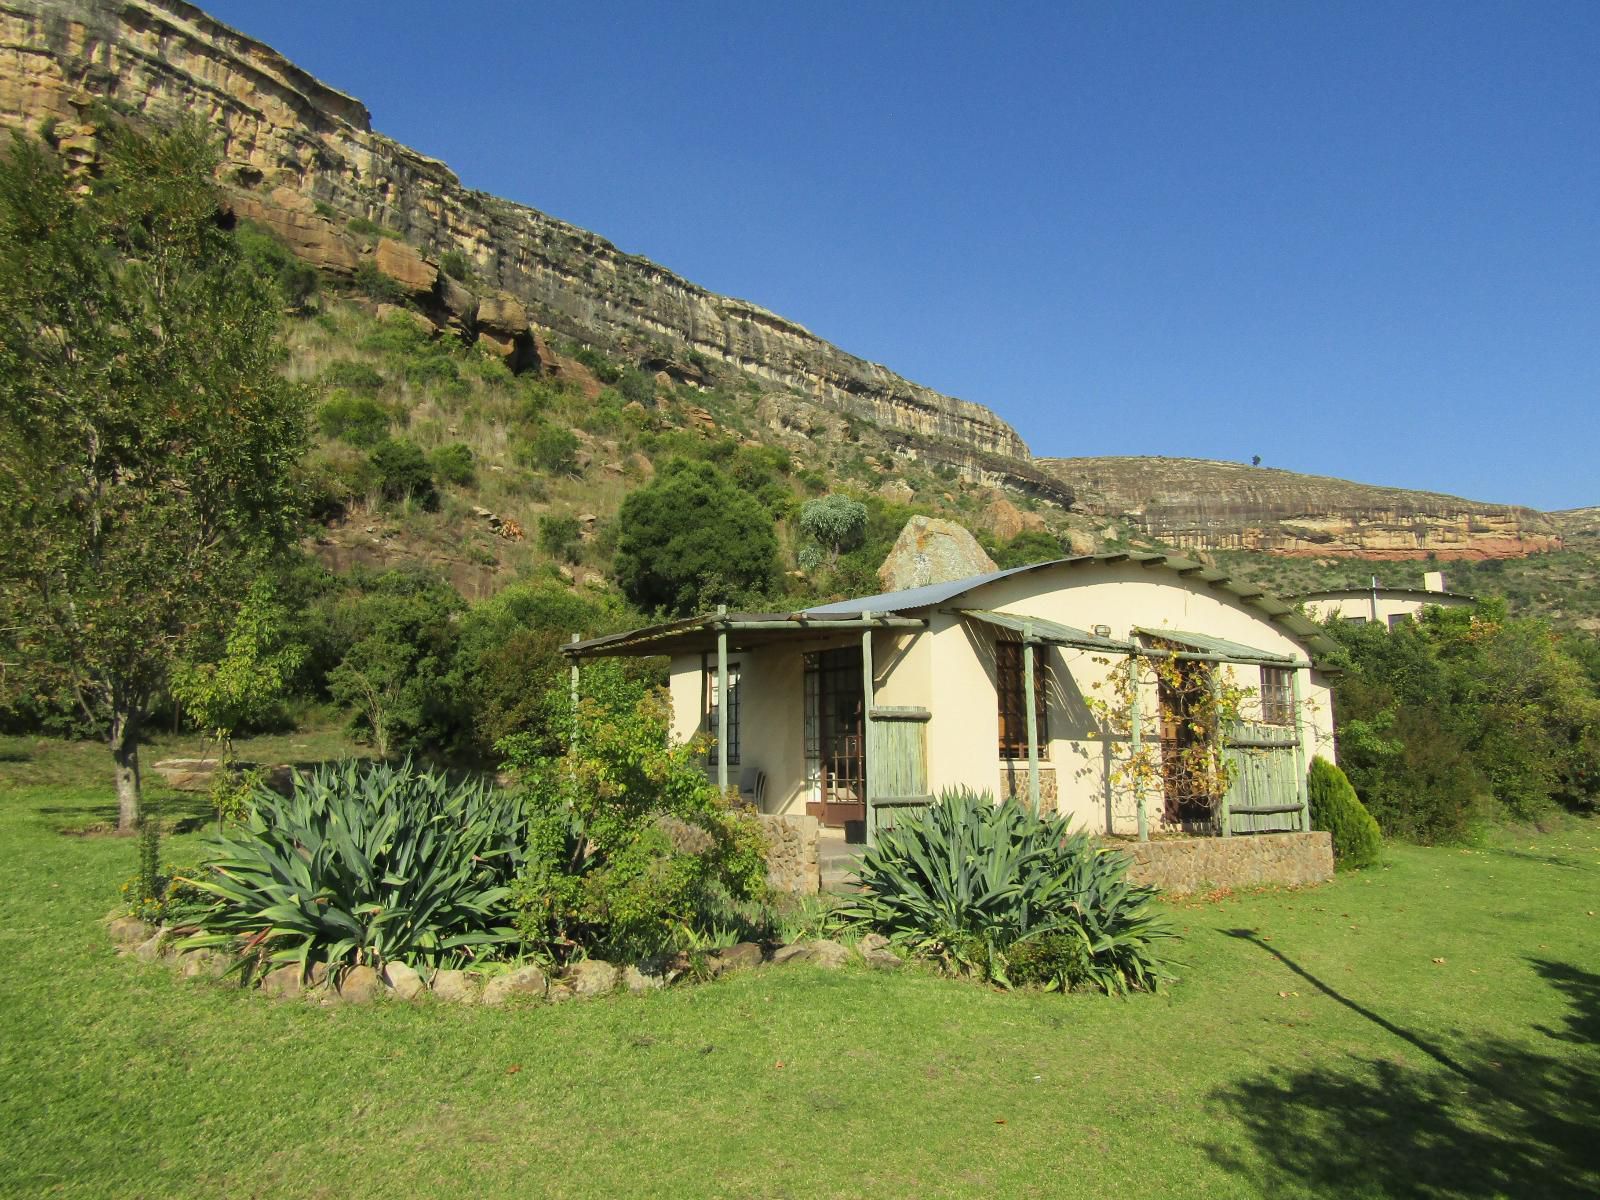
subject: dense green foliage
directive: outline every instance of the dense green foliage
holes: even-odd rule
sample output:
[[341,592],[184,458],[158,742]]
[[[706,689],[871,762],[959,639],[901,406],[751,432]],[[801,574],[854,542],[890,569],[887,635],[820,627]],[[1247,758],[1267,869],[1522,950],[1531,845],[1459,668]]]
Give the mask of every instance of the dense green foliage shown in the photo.
[[1087,986],[1113,993],[1156,989],[1165,973],[1155,952],[1157,941],[1172,936],[1170,926],[1151,909],[1155,889],[1129,884],[1125,856],[1096,846],[1086,833],[1069,831],[1065,818],[1036,815],[1014,800],[996,804],[991,797],[963,790],[946,792],[929,808],[903,817],[865,853],[859,872],[861,892],[843,911],[850,918],[888,935],[891,940],[944,966],[1004,985],[1035,983],[1064,990]]
[[370,458],[378,491],[384,500],[394,503],[414,502],[427,510],[438,506],[438,495],[431,464],[422,449],[409,440],[385,438],[373,447]]
[[369,395],[336,388],[317,412],[318,425],[324,435],[360,448],[371,448],[387,438],[394,415],[387,407]]
[[295,535],[299,509],[295,473],[306,446],[306,397],[278,374],[282,296],[223,227],[213,173],[217,160],[204,132],[191,126],[150,138],[115,126],[104,130],[104,168],[94,187],[83,190],[48,148],[17,135],[0,164],[0,611],[7,684],[43,696],[72,696],[91,724],[106,733],[115,759],[122,824],[130,828],[138,816],[138,732],[165,685],[168,667],[187,641],[225,626],[252,576]]
[[826,558],[830,564],[837,561],[840,554],[861,544],[865,537],[868,517],[866,506],[852,497],[836,494],[804,502],[799,511],[798,528]]
[[482,783],[451,784],[441,775],[416,770],[409,762],[397,767],[346,762],[296,777],[289,798],[261,788],[244,826],[207,844],[203,866],[188,880],[215,900],[195,921],[201,931],[187,942],[192,947],[219,946],[237,955],[248,970],[291,962],[305,972],[317,961],[333,967],[401,961],[418,966],[455,965],[509,942],[515,934],[503,921],[509,882],[522,866],[523,822],[518,800]]
[[1458,840],[1483,819],[1538,820],[1560,807],[1591,812],[1600,800],[1600,702],[1593,679],[1564,639],[1537,618],[1508,619],[1502,602],[1469,609],[1427,609],[1421,621],[1403,623],[1392,631],[1375,624],[1333,624],[1328,629],[1340,642],[1342,674],[1334,681],[1340,763],[1384,833],[1425,841]]
[[652,483],[629,494],[621,508],[616,572],[625,593],[639,608],[683,614],[718,603],[760,596],[775,585],[778,572],[777,545],[772,518],[761,504],[710,463],[674,459],[663,467]]
[[754,817],[731,809],[705,777],[702,744],[673,744],[670,738],[670,707],[664,695],[654,691],[632,703],[585,697],[574,714],[571,748],[556,758],[525,736],[504,742],[512,764],[522,772],[533,834],[528,866],[513,890],[517,928],[526,946],[548,960],[561,961],[582,953],[635,962],[689,947],[729,906],[765,897],[764,837]]
[[1313,759],[1308,774],[1308,792],[1311,815],[1311,828],[1331,833],[1336,864],[1343,867],[1358,869],[1373,865],[1377,861],[1382,845],[1382,835],[1377,823],[1363,805],[1343,771],[1320,755]]

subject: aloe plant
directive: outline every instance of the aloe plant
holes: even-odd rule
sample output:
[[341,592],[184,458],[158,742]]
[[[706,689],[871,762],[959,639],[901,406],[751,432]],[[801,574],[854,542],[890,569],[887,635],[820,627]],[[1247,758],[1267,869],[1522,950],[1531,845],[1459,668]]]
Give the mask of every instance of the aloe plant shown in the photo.
[[1036,815],[1015,801],[995,804],[989,796],[963,789],[945,792],[936,803],[880,834],[876,845],[865,853],[858,872],[862,892],[840,911],[843,918],[876,929],[913,952],[939,960],[949,969],[974,973],[1009,987],[1011,961],[1028,963],[1025,978],[1061,988],[1088,985],[1112,993],[1156,989],[1165,976],[1153,946],[1173,932],[1151,906],[1154,890],[1128,882],[1126,856],[1098,847],[1085,832],[1072,832],[1064,818]]
[[409,762],[397,767],[347,762],[296,775],[287,798],[261,787],[253,796],[251,816],[237,833],[212,836],[203,867],[188,880],[214,901],[197,919],[199,932],[187,940],[188,947],[223,946],[253,964],[296,963],[304,973],[317,960],[331,965],[401,961],[414,965],[450,965],[489,953],[516,936],[505,919],[508,884],[520,867],[525,825],[519,800],[482,783],[452,784],[439,774],[416,770]]

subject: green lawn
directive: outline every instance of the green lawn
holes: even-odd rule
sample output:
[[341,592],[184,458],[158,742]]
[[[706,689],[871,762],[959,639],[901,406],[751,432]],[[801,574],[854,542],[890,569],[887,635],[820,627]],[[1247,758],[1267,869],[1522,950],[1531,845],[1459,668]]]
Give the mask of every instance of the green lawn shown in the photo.
[[[135,860],[131,841],[64,834],[110,814],[110,788],[83,783],[105,752],[9,741],[0,748],[0,1194],[22,1196],[962,1196],[1225,1197],[1229,1196],[1594,1197],[1600,1181],[1600,823],[1579,823],[1470,850],[1393,847],[1384,867],[1309,891],[1255,893],[1172,907],[1184,935],[1180,983],[1159,998],[1005,995],[919,973],[769,969],[660,994],[546,1008],[487,1010],[389,1004],[359,1010],[276,1003],[115,957],[98,924]],[[173,856],[192,856],[195,838],[182,837]]]

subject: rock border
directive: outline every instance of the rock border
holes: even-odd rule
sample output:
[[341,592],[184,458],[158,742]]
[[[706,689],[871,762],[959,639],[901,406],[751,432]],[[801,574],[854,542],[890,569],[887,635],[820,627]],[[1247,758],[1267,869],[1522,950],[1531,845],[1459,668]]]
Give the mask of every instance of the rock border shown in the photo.
[[[906,963],[880,934],[868,934],[853,946],[831,939],[809,939],[770,947],[748,941],[693,956],[681,953],[654,972],[592,958],[576,962],[553,974],[536,964],[526,964],[492,975],[458,969],[440,969],[427,974],[402,962],[347,967],[331,973],[325,963],[314,963],[304,975],[295,964],[283,964],[252,979],[245,986],[275,1000],[313,999],[322,1004],[368,1004],[380,1000],[409,1003],[431,1000],[442,1003],[501,1007],[513,1002],[551,1004],[623,994],[644,995],[682,983],[708,982],[736,972],[803,962],[831,971],[855,962],[880,971],[897,969]],[[233,965],[231,956],[217,949],[177,950],[177,932],[114,909],[103,924],[119,955],[169,966],[182,978],[222,979]]]

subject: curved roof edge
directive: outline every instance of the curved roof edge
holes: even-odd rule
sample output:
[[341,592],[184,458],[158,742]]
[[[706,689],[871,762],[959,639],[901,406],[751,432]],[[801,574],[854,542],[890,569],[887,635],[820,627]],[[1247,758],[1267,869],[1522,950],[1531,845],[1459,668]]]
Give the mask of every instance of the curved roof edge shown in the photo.
[[803,610],[806,615],[820,616],[862,612],[895,613],[944,604],[980,587],[1005,579],[1049,568],[1130,562],[1148,568],[1163,568],[1186,578],[1195,578],[1212,588],[1264,613],[1269,620],[1305,645],[1314,661],[1336,651],[1336,642],[1315,622],[1298,611],[1291,603],[1253,584],[1234,580],[1225,572],[1192,560],[1151,552],[1130,552],[1084,555],[1046,561],[921,587],[828,603]]

